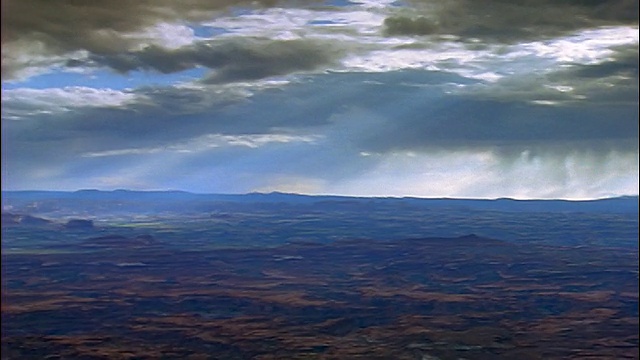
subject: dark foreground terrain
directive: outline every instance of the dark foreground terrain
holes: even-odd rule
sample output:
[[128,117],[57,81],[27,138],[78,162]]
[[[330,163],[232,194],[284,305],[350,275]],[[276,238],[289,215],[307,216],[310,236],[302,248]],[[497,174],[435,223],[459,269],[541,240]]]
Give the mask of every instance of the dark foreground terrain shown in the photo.
[[[36,210],[29,215],[3,214],[2,247],[2,359],[522,359],[638,359],[638,250],[628,237],[637,235],[637,214],[544,212],[528,212],[520,217],[500,211],[476,210],[461,215],[460,209],[370,208],[368,212],[323,203],[322,208],[300,207],[283,212],[281,202],[276,210],[262,207],[254,211],[221,208],[218,212],[178,217],[174,214],[118,215],[105,220],[85,213],[91,220],[78,220],[79,213],[59,213],[44,220]],[[512,235],[507,240],[484,235],[402,237],[407,233],[427,233],[440,222],[440,230],[484,227]],[[378,236],[370,239],[372,228]]]

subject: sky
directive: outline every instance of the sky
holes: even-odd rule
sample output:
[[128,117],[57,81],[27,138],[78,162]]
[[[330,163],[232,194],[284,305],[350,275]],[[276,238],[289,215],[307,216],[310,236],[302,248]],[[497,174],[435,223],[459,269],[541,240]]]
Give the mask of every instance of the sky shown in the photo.
[[181,190],[202,193],[284,192],[339,195],[544,199],[589,199],[638,194],[638,0],[436,0],[368,1],[114,0],[2,0],[2,190],[71,190],[86,189]]

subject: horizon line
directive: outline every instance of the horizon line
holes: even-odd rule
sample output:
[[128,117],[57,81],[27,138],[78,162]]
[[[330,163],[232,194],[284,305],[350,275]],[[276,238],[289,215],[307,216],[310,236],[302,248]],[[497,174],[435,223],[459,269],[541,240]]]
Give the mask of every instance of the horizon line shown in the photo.
[[153,193],[181,193],[195,195],[213,195],[232,196],[255,195],[271,195],[276,194],[297,196],[320,197],[336,197],[370,199],[393,199],[452,200],[491,200],[540,201],[591,201],[624,198],[639,198],[640,194],[625,194],[588,198],[522,198],[505,196],[497,197],[481,197],[429,196],[407,195],[352,195],[329,193],[302,193],[279,191],[254,191],[242,193],[217,193],[195,192],[186,190],[174,189],[126,189],[122,188],[110,189],[81,188],[76,190],[10,189],[8,190],[2,189],[1,193],[10,192],[55,192],[66,193],[89,192],[105,192],[103,193],[122,192]]

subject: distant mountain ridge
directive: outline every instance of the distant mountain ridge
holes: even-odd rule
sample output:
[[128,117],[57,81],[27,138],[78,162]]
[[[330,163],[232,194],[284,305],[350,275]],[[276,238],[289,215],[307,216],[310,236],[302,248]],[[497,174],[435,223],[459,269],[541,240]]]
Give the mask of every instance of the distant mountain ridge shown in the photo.
[[347,200],[351,199],[368,200],[432,200],[475,201],[506,201],[529,202],[560,202],[581,203],[614,200],[619,199],[638,201],[639,195],[626,195],[584,200],[552,199],[519,199],[506,197],[494,198],[468,198],[440,197],[436,198],[409,196],[360,196],[338,195],[316,195],[282,192],[277,191],[269,192],[255,192],[236,194],[214,193],[198,193],[181,190],[137,190],[119,189],[111,190],[81,189],[73,191],[41,190],[2,190],[2,196],[26,196],[49,197],[98,197],[102,198],[126,196],[154,196],[171,198],[172,197],[223,199],[246,198],[276,200],[306,199],[310,201],[317,200]]
[[407,197],[356,197],[333,195],[307,195],[277,192],[265,193],[231,194],[201,194],[182,191],[145,191],[123,190],[103,191],[97,190],[61,191],[2,191],[2,199],[3,211],[13,211],[18,210],[28,213],[39,213],[64,209],[80,210],[84,208],[124,211],[209,211],[217,205],[241,207],[246,206],[312,206],[326,211],[335,208],[360,209],[364,211],[377,208],[387,208],[397,206],[407,206],[419,208],[442,208],[468,210],[516,212],[575,212],[598,213],[638,213],[638,196],[624,196],[592,200],[519,200],[507,198],[491,199],[427,198]]

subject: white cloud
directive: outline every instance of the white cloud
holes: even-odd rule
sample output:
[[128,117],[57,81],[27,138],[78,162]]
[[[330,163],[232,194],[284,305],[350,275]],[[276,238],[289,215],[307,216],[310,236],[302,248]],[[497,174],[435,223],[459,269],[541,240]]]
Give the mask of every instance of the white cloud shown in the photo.
[[125,37],[131,39],[137,40],[139,43],[138,48],[141,48],[149,44],[153,44],[170,49],[174,49],[194,43],[197,39],[192,28],[182,24],[162,23],[157,23],[157,24],[135,33],[126,34]]
[[611,48],[624,45],[637,44],[639,40],[638,27],[607,27],[609,28],[591,29],[578,32],[573,35],[556,39],[526,43],[512,46],[512,51],[505,56],[506,59],[515,59],[532,55],[539,58],[545,58],[550,59],[558,63],[577,64],[595,64],[610,60],[610,56],[615,52]]
[[118,107],[132,102],[139,99],[139,95],[130,92],[114,90],[106,88],[102,89],[76,86],[71,87],[38,89],[28,88],[22,88],[3,90],[2,94],[3,110],[3,118],[14,119],[18,119],[38,114],[48,114],[69,111],[74,108],[89,107]]
[[361,4],[366,7],[371,8],[384,8],[389,6],[397,2],[397,0],[356,0],[358,1],[353,1],[354,3]]
[[379,72],[407,69],[422,69],[452,72],[465,77],[493,82],[508,76],[531,73],[553,71],[566,64],[591,64],[607,61],[614,52],[613,47],[638,43],[638,27],[623,26],[584,30],[562,38],[511,45],[495,45],[473,46],[442,36],[404,37],[387,37],[383,35],[383,21],[390,13],[388,6],[392,3],[370,2],[364,1],[357,5],[335,8],[331,11],[321,10],[272,8],[232,17],[223,17],[206,24],[228,31],[218,37],[252,36],[282,39],[321,38],[334,40],[350,47],[351,53],[343,59],[341,67],[331,69],[338,71],[356,71]]
[[82,72],[86,71],[85,69],[65,67],[65,63],[71,59],[86,59],[89,54],[85,51],[79,50],[62,55],[48,54],[45,47],[42,43],[35,41],[20,40],[9,42],[3,45],[2,56],[3,82],[12,83],[18,83],[32,77],[53,72]]
[[267,134],[230,135],[218,134],[208,134],[183,142],[157,147],[131,148],[82,153],[82,157],[101,157],[131,155],[139,155],[163,153],[198,153],[215,148],[230,147],[243,147],[255,149],[271,144],[305,143],[310,144],[315,144],[320,137],[316,135]]
[[487,45],[482,49],[471,49],[465,44],[454,41],[435,41],[430,37],[424,37],[420,40],[411,40],[411,48],[399,48],[388,43],[379,42],[377,49],[368,52],[364,51],[354,53],[342,62],[347,70],[379,72],[407,69],[421,69],[452,72],[465,77],[493,82],[505,77],[524,75],[536,73],[547,73],[578,64],[594,64],[610,61],[616,46],[638,44],[638,29],[631,27],[611,27],[599,29],[581,31],[563,38],[512,45]]
[[217,35],[219,37],[247,36],[260,37],[266,37],[274,39],[297,39],[313,37],[319,38],[326,37],[336,37],[340,40],[350,39],[354,40],[363,40],[362,36],[379,35],[385,16],[385,11],[372,11],[358,7],[351,7],[336,8],[332,11],[286,8],[273,8],[256,11],[241,15],[217,18],[213,21],[202,23],[206,26],[225,29],[224,33]]
[[280,134],[266,134],[244,135],[224,135],[214,134],[212,135],[208,135],[204,137],[204,142],[209,143],[209,146],[213,145],[220,146],[217,144],[225,144],[231,146],[244,146],[252,148],[257,148],[272,143],[290,143],[294,142],[315,143],[318,137],[316,136],[312,136]]
[[352,55],[344,60],[343,64],[348,71],[380,72],[393,71],[407,69],[423,69],[431,71],[448,71],[467,78],[493,82],[498,80],[504,76],[488,69],[491,62],[496,56],[490,51],[468,51],[463,44],[452,42],[446,42],[423,49],[387,49]]

